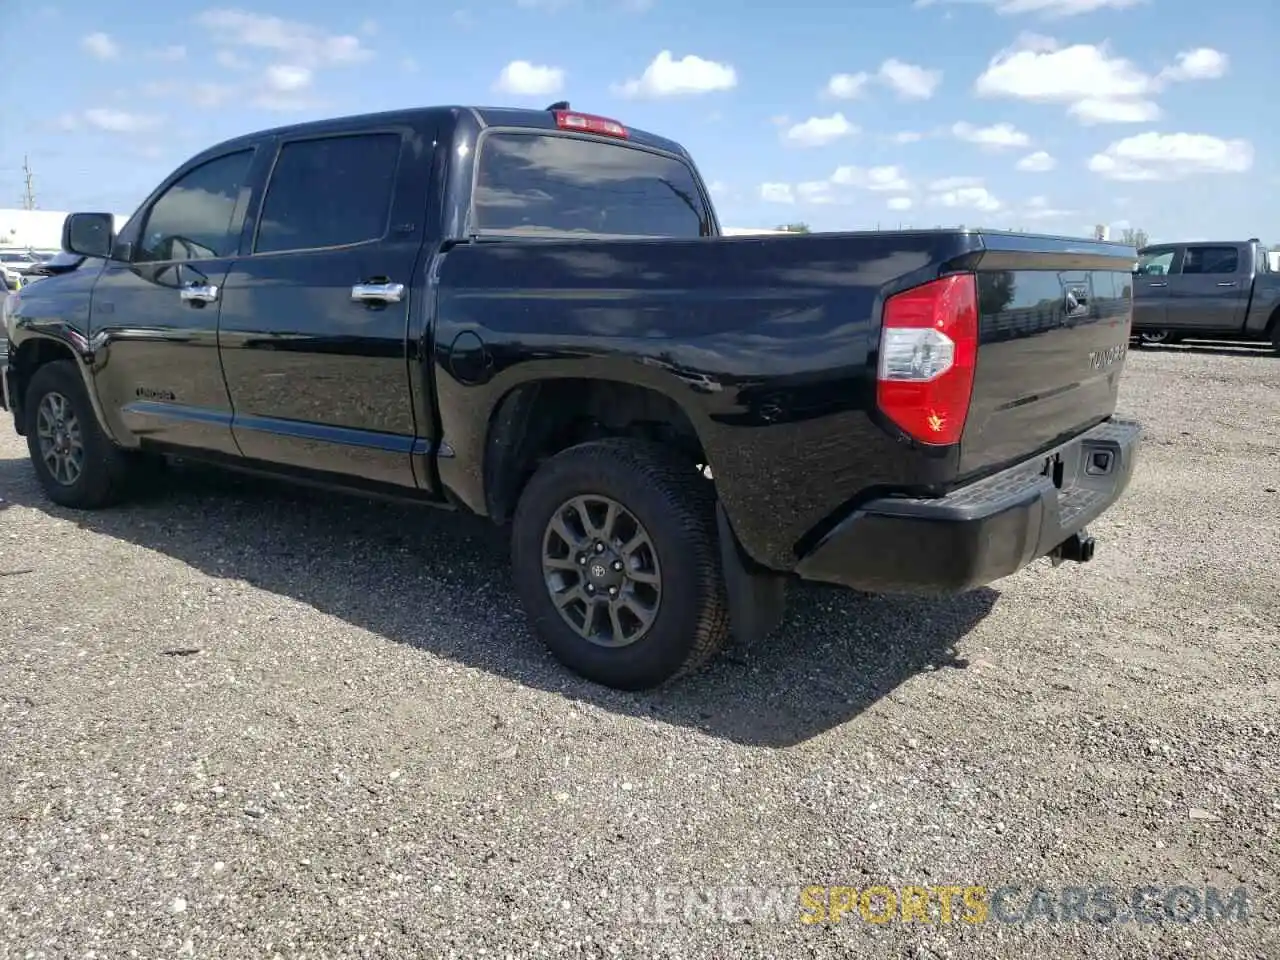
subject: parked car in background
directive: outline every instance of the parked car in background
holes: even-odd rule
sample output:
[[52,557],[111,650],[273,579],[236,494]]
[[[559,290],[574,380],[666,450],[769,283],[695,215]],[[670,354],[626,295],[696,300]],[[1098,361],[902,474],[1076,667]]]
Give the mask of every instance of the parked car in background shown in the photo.
[[1280,273],[1273,270],[1266,250],[1256,238],[1244,241],[1175,243],[1151,245],[1140,250],[1134,277],[1134,336],[1144,344],[1171,343],[1187,337],[1270,342],[1280,354]]
[[80,266],[87,259],[82,255],[62,251],[51,254],[48,258],[26,270],[24,275],[27,283],[43,277],[53,276],[72,271]]
[[23,282],[26,272],[31,268],[39,265],[40,260],[29,251],[10,249],[8,250],[0,250],[0,270],[13,287],[17,287]]

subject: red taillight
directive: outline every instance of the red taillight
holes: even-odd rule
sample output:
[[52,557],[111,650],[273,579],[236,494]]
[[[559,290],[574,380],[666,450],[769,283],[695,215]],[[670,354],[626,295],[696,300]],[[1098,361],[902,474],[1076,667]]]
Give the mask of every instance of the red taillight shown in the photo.
[[978,307],[975,275],[956,273],[888,297],[884,307],[877,376],[877,403],[882,412],[906,433],[919,441],[940,446],[959,442],[968,412],[974,378],[978,336]]
[[556,123],[560,129],[573,130],[623,138],[628,138],[628,131],[623,125],[614,120],[598,116],[561,110],[555,112]]

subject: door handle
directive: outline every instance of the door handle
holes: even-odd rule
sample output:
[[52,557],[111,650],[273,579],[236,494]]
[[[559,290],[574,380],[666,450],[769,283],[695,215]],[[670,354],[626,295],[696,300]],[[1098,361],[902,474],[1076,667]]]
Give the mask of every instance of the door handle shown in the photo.
[[183,286],[180,290],[180,297],[183,302],[200,304],[201,303],[215,302],[218,297],[219,289],[217,285],[197,283],[193,282]]
[[401,302],[404,292],[404,285],[400,283],[388,282],[384,283],[358,283],[351,288],[351,300],[361,302]]
[[1148,285],[1153,288],[1160,287],[1167,287],[1167,282],[1160,281],[1162,282],[1150,282]]
[[1215,285],[1221,287],[1234,287],[1236,282],[1228,281],[1219,282]]

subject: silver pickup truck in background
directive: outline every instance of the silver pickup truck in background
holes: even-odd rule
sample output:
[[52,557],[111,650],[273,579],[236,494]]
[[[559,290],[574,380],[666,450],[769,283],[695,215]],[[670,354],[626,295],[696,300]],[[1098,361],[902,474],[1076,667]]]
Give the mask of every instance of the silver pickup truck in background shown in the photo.
[[1141,248],[1134,278],[1134,304],[1133,337],[1144,343],[1171,343],[1187,337],[1270,342],[1280,355],[1280,273],[1272,270],[1267,250],[1256,238],[1247,241],[1163,243]]

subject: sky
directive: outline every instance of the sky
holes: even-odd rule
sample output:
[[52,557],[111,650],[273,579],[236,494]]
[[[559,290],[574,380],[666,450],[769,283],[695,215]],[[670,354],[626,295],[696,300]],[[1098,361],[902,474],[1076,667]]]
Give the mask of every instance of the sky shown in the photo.
[[37,206],[53,210],[106,210],[127,215],[177,165],[209,145],[242,133],[295,121],[419,105],[450,104],[544,107],[556,99],[684,143],[708,182],[723,226],[756,228],[803,221],[816,231],[963,225],[1085,235],[1098,223],[1144,229],[1153,241],[1259,237],[1280,244],[1280,123],[1275,122],[1280,21],[1273,2],[1162,0],[801,0],[755,6],[736,0],[386,0],[371,5],[333,0],[259,0],[247,5],[25,0],[5,11],[4,112],[0,119],[0,208],[21,205],[29,161]]

